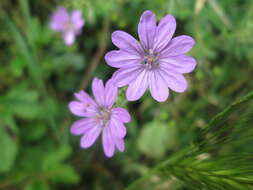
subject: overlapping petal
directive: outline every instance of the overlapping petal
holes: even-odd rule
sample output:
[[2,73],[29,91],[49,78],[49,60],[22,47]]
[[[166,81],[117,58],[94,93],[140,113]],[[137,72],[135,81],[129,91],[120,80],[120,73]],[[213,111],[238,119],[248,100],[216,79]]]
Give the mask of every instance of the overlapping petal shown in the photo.
[[163,102],[166,101],[169,95],[169,92],[168,87],[166,83],[157,70],[153,70],[155,71],[151,71],[149,77],[149,87],[152,97],[159,102]]
[[62,31],[64,28],[64,24],[69,20],[69,16],[65,8],[63,7],[59,7],[56,11],[52,16],[52,17],[50,25],[51,29],[57,31]]
[[125,149],[125,144],[123,139],[121,138],[115,138],[114,141],[118,150],[121,152],[123,152]]
[[69,104],[69,108],[71,112],[75,115],[82,117],[90,117],[95,115],[96,114],[96,110],[97,108],[95,106],[91,105],[88,103],[76,101],[71,101]]
[[138,41],[129,34],[123,31],[119,30],[118,30],[112,33],[112,40],[113,44],[119,48],[120,49],[133,54],[138,55],[142,54],[143,52],[141,46]]
[[96,104],[86,92],[82,91],[79,92],[74,94],[78,101],[71,101],[69,105],[69,108],[72,113],[78,116],[85,117],[90,117],[95,115],[97,111],[97,106]]
[[162,58],[158,61],[160,61],[160,67],[162,67],[164,69],[174,71],[181,73],[187,73],[192,72],[195,68],[197,64],[196,60],[193,57],[184,55],[178,55],[180,56],[176,56],[170,57]]
[[144,69],[137,77],[135,80],[130,83],[128,87],[126,92],[126,96],[129,101],[134,101],[139,99],[145,92],[148,86],[149,81],[148,76],[149,78],[149,71],[148,71]]
[[85,103],[88,104],[95,106],[96,106],[96,105],[95,101],[84,91],[82,90],[77,93],[74,93],[75,98],[76,98],[80,101]]
[[177,37],[176,37],[171,40],[171,41],[167,46],[161,53],[160,57],[163,58],[174,56],[176,56],[181,55],[186,53],[192,49],[195,43],[194,39],[191,37],[186,35],[182,35]]
[[97,124],[96,120],[95,120],[92,118],[83,118],[85,119],[81,119],[75,122],[72,125],[70,129],[71,134],[76,135],[81,135],[85,133],[91,129],[92,128],[96,126]]
[[183,74],[171,72],[165,69],[161,69],[163,68],[159,69],[159,71],[161,75],[164,79],[164,81],[166,81],[168,87],[174,91],[177,92],[181,93],[185,91],[187,87],[187,83],[186,79],[181,75]]
[[77,10],[74,10],[71,15],[71,19],[77,33],[83,26],[84,26],[85,22],[83,18],[82,19],[82,15],[81,11]]
[[96,125],[98,126],[95,126],[86,132],[81,138],[80,146],[83,148],[88,148],[93,145],[97,138],[100,134],[102,130],[102,127],[100,125]]
[[137,78],[138,76],[144,69],[143,67],[138,65],[139,66],[134,66],[123,68],[122,68],[118,70],[113,74],[112,79],[114,83],[117,87],[122,87],[129,84]]
[[92,82],[92,91],[94,96],[97,103],[101,106],[105,105],[105,89],[103,83],[103,81],[99,79],[95,78],[94,78]]
[[71,112],[75,115],[83,117],[87,115],[86,114],[84,107],[82,103],[77,101],[73,101],[69,103],[69,108]]
[[131,118],[130,114],[129,113],[126,109],[118,107],[117,108],[113,108],[112,111],[112,118],[114,118],[114,117],[118,120],[124,123],[126,123],[130,122]]
[[113,116],[110,120],[109,126],[111,129],[112,134],[114,137],[118,137],[121,138],[125,137],[126,133],[126,129],[122,122],[121,121],[116,119]]
[[117,97],[118,89],[113,83],[112,79],[111,79],[108,81],[107,82],[105,86],[105,93],[104,102],[104,106],[108,108],[111,108],[114,103],[115,103]]
[[171,15],[167,15],[161,19],[156,30],[156,34],[154,42],[154,46],[153,49],[157,52],[159,52],[168,44],[172,37],[176,29],[176,22],[175,18]]

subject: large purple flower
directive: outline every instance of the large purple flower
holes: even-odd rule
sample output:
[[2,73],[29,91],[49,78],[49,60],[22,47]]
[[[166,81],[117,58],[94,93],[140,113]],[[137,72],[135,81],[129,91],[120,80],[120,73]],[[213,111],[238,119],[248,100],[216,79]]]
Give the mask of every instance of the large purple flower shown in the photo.
[[63,7],[59,7],[53,14],[51,20],[50,26],[52,30],[63,33],[63,37],[66,45],[72,45],[74,42],[76,34],[77,36],[81,31],[81,30],[85,23],[84,19],[83,19],[80,11],[79,10],[75,10],[69,15],[65,8]]
[[187,87],[187,82],[182,74],[192,72],[196,65],[195,59],[189,56],[183,55],[194,47],[194,41],[192,37],[184,35],[172,38],[176,28],[176,23],[175,18],[171,15],[167,15],[161,19],[158,25],[156,23],[156,16],[150,11],[145,11],[142,15],[138,27],[138,34],[141,42],[139,42],[129,34],[123,31],[115,31],[112,35],[112,43],[120,49],[118,50],[111,51],[106,54],[105,59],[108,65],[119,69],[114,74],[112,78],[116,86],[120,87],[128,85],[126,93],[127,99],[130,101],[134,101],[138,99],[143,95],[148,87],[153,98],[160,102],[166,101],[169,95],[169,88],[174,91],[180,93],[185,91]]
[[92,83],[92,89],[95,100],[92,99],[86,92],[82,91],[74,94],[77,100],[70,102],[69,107],[72,113],[76,115],[84,118],[75,122],[71,127],[71,133],[74,135],[82,135],[80,146],[83,148],[88,148],[93,145],[98,136],[102,133],[102,141],[104,152],[107,157],[113,156],[116,147],[120,152],[124,151],[124,138],[126,134],[126,129],[123,123],[128,123],[131,119],[130,115],[126,109],[122,108],[113,106],[117,97],[117,88],[109,80],[104,87],[102,80],[97,79],[95,78]]

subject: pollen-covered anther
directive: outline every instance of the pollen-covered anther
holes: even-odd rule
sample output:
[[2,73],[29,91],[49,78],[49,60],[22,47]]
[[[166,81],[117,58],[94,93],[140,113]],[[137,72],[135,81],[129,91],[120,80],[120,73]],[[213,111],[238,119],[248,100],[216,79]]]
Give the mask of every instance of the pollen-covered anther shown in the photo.
[[152,64],[156,62],[157,61],[157,57],[152,55],[151,55],[147,56],[147,57],[145,61],[147,64]]
[[108,122],[106,121],[110,120],[111,114],[111,110],[107,109],[102,109],[101,108],[100,113],[97,117],[97,119],[104,121],[102,122]]

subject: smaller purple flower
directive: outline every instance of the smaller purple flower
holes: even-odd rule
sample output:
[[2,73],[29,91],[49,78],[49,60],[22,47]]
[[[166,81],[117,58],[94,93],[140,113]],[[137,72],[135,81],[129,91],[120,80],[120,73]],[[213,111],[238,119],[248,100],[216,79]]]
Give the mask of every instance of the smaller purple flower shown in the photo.
[[131,119],[130,115],[126,109],[118,107],[113,107],[117,97],[117,87],[113,86],[110,79],[104,86],[102,80],[95,78],[92,83],[92,90],[95,100],[92,99],[86,92],[82,91],[74,94],[77,100],[70,102],[69,107],[70,110],[73,114],[84,118],[77,121],[71,126],[71,133],[74,135],[82,135],[80,145],[83,148],[88,148],[92,146],[100,134],[102,133],[102,140],[103,148],[104,152],[107,157],[112,157],[114,153],[116,148],[121,152],[123,152],[125,148],[124,142],[124,138],[127,132],[124,123],[128,123]]
[[76,35],[80,34],[81,30],[85,23],[84,19],[83,19],[80,11],[79,10],[75,10],[70,14],[68,14],[67,10],[63,7],[59,7],[53,14],[51,20],[50,26],[52,30],[63,33],[63,38],[65,42],[66,45],[71,45],[74,43],[75,37]]
[[157,101],[162,102],[166,101],[169,95],[169,89],[182,94],[187,88],[187,82],[183,75],[183,74],[192,72],[195,68],[197,63],[193,57],[184,55],[191,50],[195,43],[192,37],[185,35],[181,35],[173,38],[173,35],[176,29],[176,19],[171,15],[167,15],[160,20],[159,24],[157,24],[156,17],[154,13],[150,11],[145,11],[142,15],[138,27],[138,34],[140,41],[137,41],[134,37],[127,33],[119,30],[112,33],[112,43],[120,49],[118,50],[114,50],[107,53],[105,57],[107,64],[118,69],[113,75],[114,84],[118,87],[128,86],[126,92],[126,96],[129,101],[135,101],[142,97],[146,90],[149,89],[152,97]]

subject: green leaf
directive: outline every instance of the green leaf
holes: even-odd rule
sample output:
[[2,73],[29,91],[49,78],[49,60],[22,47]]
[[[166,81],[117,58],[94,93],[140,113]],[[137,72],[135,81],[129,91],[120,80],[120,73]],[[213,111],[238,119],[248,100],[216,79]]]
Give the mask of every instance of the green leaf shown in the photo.
[[14,75],[14,76],[19,77],[21,77],[23,73],[24,68],[25,70],[26,63],[22,56],[19,56],[15,57],[15,58],[11,60],[10,65],[11,70]]
[[69,184],[74,184],[78,182],[79,181],[79,177],[75,170],[74,170],[72,166],[65,164],[58,164],[51,167],[48,172],[51,174],[50,179],[55,182],[59,182]]
[[12,89],[6,96],[0,97],[0,104],[2,104],[5,110],[21,118],[28,119],[33,119],[36,117],[40,117],[42,111],[42,107],[38,106],[38,102],[37,101],[39,96],[38,95],[37,91],[33,90],[29,90],[25,87],[22,85],[18,85],[20,86],[16,86],[16,88]]
[[43,165],[42,166],[44,169],[46,171],[51,168],[55,165],[62,162],[63,161],[69,156],[71,152],[71,148],[67,145],[64,145],[60,147],[56,150],[49,152],[46,157],[43,161]]
[[46,182],[42,181],[33,181],[33,182],[28,184],[25,188],[24,190],[50,190],[50,188],[48,184]]
[[3,127],[0,127],[0,148],[1,152],[0,161],[0,172],[8,172],[13,166],[17,153],[18,148],[16,143],[14,140],[7,132]]
[[173,124],[174,123],[169,123],[171,124],[167,125],[164,123],[158,121],[154,121],[145,125],[141,132],[140,136],[138,139],[138,146],[141,152],[150,157],[157,158],[159,158],[163,156],[168,148],[173,146],[175,144],[176,128]]
[[[32,123],[34,124],[27,125],[22,128],[21,132],[21,136],[22,136],[26,139],[24,140],[30,141],[34,141],[42,138],[45,134],[47,130],[47,126],[43,124],[39,123]],[[30,134],[28,135],[25,134]],[[35,126],[37,127],[34,127]]]
[[42,93],[45,93],[45,86],[42,79],[42,74],[38,64],[35,62],[34,58],[33,51],[30,50],[27,43],[26,44],[26,40],[13,21],[9,18],[5,12],[4,11],[5,20],[7,24],[8,28],[12,35],[17,47],[24,58],[26,60],[27,66],[29,70],[32,81]]

